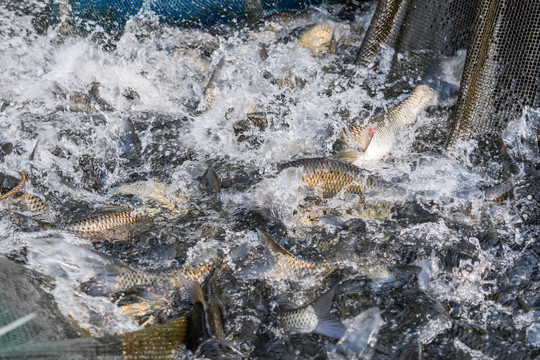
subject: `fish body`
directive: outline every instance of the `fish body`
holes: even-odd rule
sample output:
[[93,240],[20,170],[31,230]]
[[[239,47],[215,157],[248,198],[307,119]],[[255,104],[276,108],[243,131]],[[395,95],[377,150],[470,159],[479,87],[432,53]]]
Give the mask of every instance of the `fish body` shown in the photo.
[[323,277],[329,274],[334,270],[339,267],[339,264],[324,262],[317,262],[307,261],[297,258],[282,247],[273,239],[267,234],[259,229],[257,229],[259,238],[266,248],[270,250],[277,258],[272,270],[272,277],[279,280],[284,278],[283,274],[289,271],[298,278],[304,278],[312,276]]
[[91,233],[105,231],[114,229],[129,225],[133,225],[138,223],[142,220],[142,215],[134,215],[132,211],[120,211],[118,212],[110,212],[80,220],[67,223],[49,224],[54,229],[55,229],[78,233]]
[[288,162],[282,165],[280,169],[291,167],[303,168],[302,178],[310,190],[318,188],[322,191],[323,197],[332,197],[345,188],[347,193],[362,194],[371,188],[378,186],[377,182],[373,179],[369,179],[364,171],[359,167],[336,160],[324,158],[312,158],[308,159],[304,159]]
[[93,296],[109,296],[116,293],[127,293],[139,288],[143,288],[162,293],[170,291],[181,287],[188,283],[196,282],[201,283],[215,266],[213,262],[206,264],[202,264],[196,267],[190,266],[186,268],[172,271],[154,272],[133,269],[126,266],[116,266],[94,277],[85,289],[86,293]]
[[204,112],[208,110],[212,104],[217,94],[220,84],[223,80],[224,69],[226,61],[225,57],[222,57],[219,61],[215,68],[210,77],[207,85],[203,93],[203,97],[204,101],[199,105],[199,112]]
[[144,217],[140,214],[135,214],[131,211],[121,211],[117,212],[110,212],[91,217],[76,221],[65,223],[51,223],[29,217],[18,213],[14,213],[15,215],[35,221],[46,229],[51,230],[59,230],[82,234],[91,234],[114,230],[139,223]]
[[[191,291],[191,295],[193,306],[189,316],[189,328],[187,342],[187,348],[195,352],[196,357],[201,357],[213,359],[240,359],[244,358],[242,352],[236,347],[234,343],[225,339],[221,306],[215,285],[221,272],[227,265],[223,260],[220,266],[214,268],[204,281],[202,288],[198,283],[194,282]],[[247,253],[247,244],[243,244],[235,248],[229,255],[232,260],[240,259],[245,257]]]
[[379,160],[390,153],[395,144],[400,133],[409,125],[413,124],[422,111],[433,102],[436,97],[436,92],[426,85],[420,85],[415,88],[410,96],[394,108],[386,112],[371,119],[367,125],[353,125],[344,132],[343,141],[349,146],[350,150],[337,155],[336,158],[347,162],[356,163],[366,160]]
[[23,192],[13,195],[12,200],[16,205],[25,211],[38,212],[44,212],[48,209],[48,205],[39,197],[30,193]]
[[63,358],[100,359],[123,359],[127,360],[142,359],[176,359],[186,336],[187,330],[187,317],[183,316],[163,324],[119,335],[111,335],[100,337],[89,337],[47,342],[35,342],[8,347],[0,350],[0,359],[58,359]]
[[340,338],[344,334],[346,329],[339,319],[334,315],[330,313],[334,292],[334,288],[326,293],[312,303],[296,309],[284,310],[278,311],[280,323],[283,328],[289,331],[296,332],[310,333],[312,332],[335,338]]

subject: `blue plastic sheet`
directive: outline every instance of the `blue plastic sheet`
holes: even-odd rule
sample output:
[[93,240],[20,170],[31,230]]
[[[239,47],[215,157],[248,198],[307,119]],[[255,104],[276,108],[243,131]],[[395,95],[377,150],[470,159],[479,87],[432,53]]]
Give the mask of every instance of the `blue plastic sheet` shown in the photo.
[[258,20],[264,15],[278,11],[298,10],[329,1],[319,0],[71,0],[71,6],[72,12],[75,17],[82,20],[88,20],[102,26],[107,30],[117,30],[123,28],[127,20],[134,15],[143,15],[147,13],[153,13],[159,16],[160,20],[166,23],[184,26],[197,25],[207,26],[234,21],[251,21]]

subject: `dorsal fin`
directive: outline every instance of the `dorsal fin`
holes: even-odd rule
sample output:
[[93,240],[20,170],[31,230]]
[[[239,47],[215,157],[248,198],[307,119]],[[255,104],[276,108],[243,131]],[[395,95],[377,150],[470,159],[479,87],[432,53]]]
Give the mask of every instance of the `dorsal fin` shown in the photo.
[[264,246],[274,253],[278,253],[282,254],[286,256],[294,256],[281,246],[266,233],[261,230],[257,228],[257,232],[261,241],[262,241]]

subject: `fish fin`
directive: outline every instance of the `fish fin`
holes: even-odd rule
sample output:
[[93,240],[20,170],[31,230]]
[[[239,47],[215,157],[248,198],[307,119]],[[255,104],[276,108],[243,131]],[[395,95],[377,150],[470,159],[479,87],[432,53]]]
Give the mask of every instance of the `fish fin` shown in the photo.
[[229,255],[228,255],[231,261],[244,260],[247,256],[247,252],[248,254],[249,247],[247,242],[237,246],[233,249],[230,251]]
[[348,151],[344,151],[337,154],[331,157],[332,159],[345,163],[349,164],[353,163],[360,157],[362,153],[356,150],[350,150]]
[[221,190],[221,184],[219,179],[216,173],[212,167],[208,167],[208,168],[205,175],[206,175],[206,181],[208,186],[212,188],[215,192],[219,194]]
[[266,233],[261,230],[257,228],[258,229],[256,229],[260,239],[265,247],[274,253],[278,253],[287,256],[294,256],[281,246],[273,239]]
[[119,212],[128,211],[132,210],[127,206],[123,205],[104,205],[102,208],[103,211],[108,212]]
[[337,216],[336,215],[332,215],[326,214],[328,215],[323,215],[319,216],[319,222],[339,228],[345,228],[346,226],[346,222],[342,220]]
[[335,289],[333,287],[332,289],[320,297],[311,305],[316,313],[318,320],[317,326],[312,332],[338,339],[342,337],[346,329],[345,327],[338,317],[331,313],[330,312]]
[[197,282],[193,282],[193,283],[190,290],[190,297],[193,304],[200,303],[205,307],[206,307],[202,290],[201,286]]
[[57,226],[51,223],[33,218],[33,217],[22,214],[18,212],[13,212],[13,215],[24,219],[33,221],[47,229],[57,229]]
[[[81,285],[81,289],[87,294],[94,297],[101,296],[109,296],[114,293],[118,291],[115,287],[117,276],[114,274],[108,272],[99,274],[93,278],[89,281]],[[119,290],[122,291],[122,289]]]

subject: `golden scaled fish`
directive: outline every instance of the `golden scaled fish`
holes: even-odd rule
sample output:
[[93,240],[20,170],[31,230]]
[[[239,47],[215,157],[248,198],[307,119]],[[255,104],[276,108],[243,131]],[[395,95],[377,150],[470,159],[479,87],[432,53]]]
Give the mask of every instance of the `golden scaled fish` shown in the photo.
[[370,119],[367,125],[354,125],[345,130],[342,139],[348,146],[349,150],[337,154],[335,158],[345,162],[354,163],[360,162],[364,160],[379,160],[388,154],[394,146],[398,137],[405,127],[414,123],[421,112],[428,106],[433,103],[436,96],[436,92],[426,85],[419,85],[413,90],[412,94],[401,103],[389,111]]
[[[197,358],[244,359],[245,357],[232,341],[226,340],[224,331],[221,304],[218,293],[216,290],[216,283],[223,270],[227,267],[227,263],[223,259],[220,265],[214,268],[204,282],[202,287],[196,282],[193,283],[191,290],[191,297],[193,304],[189,317],[189,327],[187,341],[187,348],[194,351]],[[228,257],[233,261],[246,257],[248,248],[246,242],[232,250]]]
[[25,193],[20,193],[16,194],[11,198],[12,202],[16,204],[16,206],[20,208],[24,211],[39,212],[44,212],[48,209],[48,205],[40,198],[30,193],[23,192]]
[[140,223],[146,217],[142,214],[135,214],[130,209],[125,211],[113,211],[75,221],[66,223],[51,223],[29,217],[18,213],[14,213],[15,215],[30,219],[36,222],[48,230],[59,230],[81,234],[91,234],[115,230]]
[[283,279],[283,274],[289,271],[298,278],[305,278],[311,276],[317,276],[324,277],[340,266],[338,263],[322,262],[315,262],[303,260],[296,257],[282,247],[273,239],[267,234],[258,228],[257,231],[259,238],[265,247],[276,256],[276,262],[273,267],[272,272],[272,277],[279,280]]
[[154,272],[133,269],[126,266],[116,266],[100,274],[92,279],[90,283],[85,286],[85,292],[90,295],[95,296],[108,296],[117,293],[127,293],[139,288],[145,288],[158,293],[168,292],[181,287],[188,283],[194,282],[201,283],[215,266],[215,262],[208,262],[195,267],[191,266],[185,268],[172,271]]
[[146,359],[176,359],[186,338],[188,321],[187,316],[182,316],[166,323],[119,335],[111,335],[100,337],[84,337],[58,341],[42,342],[33,342],[5,347],[0,350],[0,359],[58,359],[63,358],[98,359],[121,359],[125,360]]
[[332,197],[344,189],[348,193],[359,194],[363,194],[368,190],[380,186],[378,181],[367,176],[367,173],[357,166],[346,164],[340,161],[326,158],[309,158],[288,162],[280,166],[281,169],[292,167],[303,168],[302,179],[307,185],[309,189],[320,189],[324,198]]

